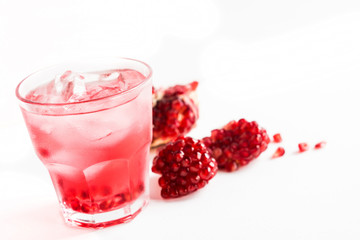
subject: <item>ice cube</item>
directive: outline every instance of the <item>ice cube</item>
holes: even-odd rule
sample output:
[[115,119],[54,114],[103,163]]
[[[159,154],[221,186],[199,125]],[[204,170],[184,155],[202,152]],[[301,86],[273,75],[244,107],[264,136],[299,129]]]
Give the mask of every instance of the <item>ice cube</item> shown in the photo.
[[81,100],[81,99],[86,92],[86,89],[84,77],[82,75],[75,73],[71,71],[66,71],[65,73],[60,76],[56,76],[54,82],[56,94],[62,96],[63,100],[66,102],[73,102]]
[[27,95],[27,99],[38,102],[57,103],[61,103],[78,102],[88,100],[101,98],[119,93],[125,91],[134,87],[141,83],[145,78],[142,74],[134,70],[128,69],[115,69],[113,70],[108,70],[100,72],[86,72],[78,73],[70,71],[67,71],[62,74],[55,77],[54,80],[45,85],[40,86],[32,91]]
[[120,82],[124,85],[125,89],[128,89],[136,86],[142,82],[145,78],[140,72],[130,69],[121,69],[123,70],[119,70],[120,74],[119,78],[119,82]]
[[107,81],[118,80],[120,76],[120,72],[116,70],[114,71],[113,71],[105,73],[100,74],[99,79],[101,81]]
[[101,84],[102,86],[107,87],[111,86],[112,87],[117,87],[122,91],[126,90],[128,87],[127,81],[126,83],[122,74],[121,70],[114,70],[112,71],[100,74],[100,78],[99,76],[100,81],[104,83],[105,81],[105,85],[103,84]]

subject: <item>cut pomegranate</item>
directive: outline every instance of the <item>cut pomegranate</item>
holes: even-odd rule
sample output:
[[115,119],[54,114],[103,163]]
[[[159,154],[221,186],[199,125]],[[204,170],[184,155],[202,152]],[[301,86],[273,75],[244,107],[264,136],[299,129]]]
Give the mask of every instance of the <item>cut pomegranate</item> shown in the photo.
[[304,152],[308,150],[309,148],[308,144],[306,143],[300,143],[298,144],[299,152]]
[[282,142],[282,138],[280,134],[281,133],[276,133],[278,134],[273,135],[273,139],[275,143],[279,143]]
[[273,154],[272,158],[277,158],[283,156],[285,153],[285,151],[283,147],[278,147],[274,154]]
[[199,117],[198,104],[195,90],[199,83],[195,81],[186,85],[178,85],[170,87],[164,90],[163,89],[153,90],[153,141],[151,145],[153,147],[169,142],[179,136],[187,134],[195,125],[196,122]]
[[322,141],[320,142],[314,145],[316,146],[313,148],[318,149],[325,147],[326,146],[326,142],[324,141]]
[[209,150],[211,154],[217,161],[219,169],[224,169],[227,171],[234,171],[240,167],[248,164],[252,160],[258,157],[262,152],[266,150],[270,140],[265,129],[259,127],[255,121],[249,122],[244,119],[240,119],[239,121],[230,121],[224,128],[213,130],[210,137],[206,137],[202,140]]
[[158,182],[161,188],[161,196],[164,198],[175,198],[183,196],[202,188],[208,183],[208,181],[214,177],[217,171],[217,165],[215,159],[211,157],[205,145],[200,141],[187,137],[180,136],[173,142],[168,143],[159,153],[154,159],[153,162],[152,171],[161,175]]

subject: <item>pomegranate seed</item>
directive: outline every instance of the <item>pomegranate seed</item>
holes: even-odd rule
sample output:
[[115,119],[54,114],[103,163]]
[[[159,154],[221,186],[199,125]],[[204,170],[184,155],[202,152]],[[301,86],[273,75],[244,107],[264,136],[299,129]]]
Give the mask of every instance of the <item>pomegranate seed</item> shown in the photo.
[[162,188],[167,186],[168,182],[166,181],[164,177],[160,177],[158,181],[160,187],[162,187]]
[[193,192],[197,190],[197,186],[195,184],[193,185],[188,185],[187,190],[188,190],[188,194],[189,193]]
[[282,142],[282,138],[280,134],[281,133],[276,133],[278,134],[274,134],[273,137],[275,143],[279,143]]
[[81,208],[82,212],[87,213],[89,213],[91,210],[90,206],[84,203],[85,204],[82,204]]
[[182,196],[189,194],[188,193],[188,192],[187,188],[183,187],[180,187],[179,190],[179,195]]
[[205,180],[209,180],[212,176],[212,169],[209,167],[207,167],[200,170],[200,178]]
[[111,208],[112,208],[112,207],[114,203],[110,198],[109,200],[105,200],[103,201],[99,204],[99,208],[103,211],[105,211]]
[[281,157],[285,154],[285,151],[283,147],[278,147],[272,157],[272,158],[276,158]]
[[304,152],[308,150],[309,148],[308,144],[306,143],[300,143],[298,144],[299,152]]
[[75,211],[78,211],[80,208],[80,204],[79,200],[75,198],[76,199],[71,200],[70,204],[71,208]]
[[50,156],[50,154],[48,150],[44,148],[38,148],[37,151],[40,156],[44,158],[46,158]]
[[88,199],[89,197],[89,193],[86,191],[82,191],[80,195],[81,199]]
[[314,145],[316,146],[313,148],[318,149],[325,147],[326,146],[326,142],[324,141],[322,141],[320,142]]
[[120,194],[115,195],[113,202],[113,206],[116,207],[114,206],[119,206],[126,202],[125,194],[122,193]]

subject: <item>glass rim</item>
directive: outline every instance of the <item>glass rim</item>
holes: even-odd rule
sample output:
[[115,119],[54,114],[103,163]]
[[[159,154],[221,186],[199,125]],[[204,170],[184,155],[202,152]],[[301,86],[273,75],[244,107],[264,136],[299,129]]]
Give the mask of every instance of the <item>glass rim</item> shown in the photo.
[[[117,59],[131,61],[139,63],[144,65],[149,71],[149,73],[142,82],[132,88],[102,97],[75,102],[59,103],[47,103],[32,101],[25,98],[20,95],[19,90],[20,87],[24,81],[36,74],[43,71],[66,63],[66,62],[56,64],[45,67],[33,72],[27,76],[22,80],[20,82],[17,86],[15,92],[16,96],[20,101],[25,103],[28,104],[44,106],[61,106],[74,105],[78,104],[95,102],[110,98],[116,96],[124,95],[125,94],[134,90],[135,90],[145,84],[151,79],[153,72],[152,68],[146,63],[142,61],[136,59],[123,57],[96,57],[93,59]],[[78,58],[74,61],[79,61],[80,59]]]

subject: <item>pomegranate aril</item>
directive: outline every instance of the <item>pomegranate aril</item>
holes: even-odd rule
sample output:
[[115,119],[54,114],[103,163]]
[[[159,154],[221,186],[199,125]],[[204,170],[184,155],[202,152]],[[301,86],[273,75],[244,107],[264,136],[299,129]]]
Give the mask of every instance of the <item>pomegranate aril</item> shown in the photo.
[[180,187],[178,193],[179,191],[179,195],[182,196],[187,195],[188,194],[188,190],[184,187]]
[[99,204],[99,208],[103,211],[105,211],[112,208],[112,207],[114,203],[110,198],[109,200],[105,200],[103,201]]
[[202,188],[206,185],[206,181],[202,180],[200,180],[198,184],[198,188]]
[[318,149],[322,148],[326,146],[326,142],[324,141],[322,141],[320,142],[316,144],[315,144],[314,148],[317,149]]
[[50,154],[48,150],[44,148],[38,148],[37,151],[40,156],[44,158],[46,158],[50,156]]
[[298,144],[299,152],[304,152],[308,150],[309,148],[308,144],[306,143],[300,143]]
[[179,185],[186,186],[187,182],[188,181],[184,178],[178,178],[176,181],[177,184]]
[[82,191],[80,195],[81,197],[81,199],[88,199],[89,197],[89,193],[86,191]]
[[[225,167],[226,171],[230,172],[235,171],[238,167],[238,165],[234,162],[227,162],[225,165]],[[246,161],[245,163],[242,165],[246,165]]]
[[201,169],[199,174],[200,174],[201,179],[206,180],[210,179],[211,177],[211,173],[212,171],[210,167],[206,167],[206,168]]
[[192,163],[189,169],[191,172],[195,172],[196,173],[201,169],[202,165],[202,163],[200,162],[192,162]]
[[191,183],[196,184],[200,181],[201,178],[200,177],[197,173],[196,175],[190,175],[192,176],[188,175],[189,176],[191,176],[187,179],[189,179]]
[[169,177],[170,180],[173,181],[177,179],[177,174],[173,172],[170,172]]
[[189,169],[183,168],[182,168],[179,173],[180,176],[185,177],[188,175]]
[[175,198],[179,196],[178,190],[175,188],[171,188],[173,189],[170,189],[169,193],[170,197]]
[[84,203],[85,204],[82,204],[81,208],[82,212],[87,213],[88,213],[92,210],[91,209],[89,205]]
[[190,165],[190,160],[187,158],[186,158],[182,160],[181,163],[182,167],[189,167]]
[[275,152],[272,156],[272,158],[277,158],[283,156],[285,153],[285,151],[283,147],[278,147]]
[[187,186],[188,193],[190,193],[196,191],[197,189],[197,188],[195,184],[193,185],[188,185],[188,188]]
[[280,134],[281,133],[278,133],[273,135],[273,139],[275,143],[279,143],[282,142],[282,138]]
[[161,191],[161,196],[166,199],[169,198],[170,198],[170,188],[168,185],[166,188],[162,188]]
[[79,200],[75,198],[76,199],[71,200],[70,203],[71,208],[75,211],[78,211],[80,208],[80,204]]
[[184,156],[184,152],[183,151],[180,151],[176,152],[176,153],[174,157],[175,161],[177,162],[181,162],[181,160],[182,160]]
[[180,168],[179,164],[175,162],[171,164],[171,169],[173,172],[177,172]]
[[164,177],[160,177],[158,181],[160,187],[166,187],[168,183],[167,182]]
[[113,202],[113,205],[116,206],[122,205],[126,201],[125,194],[122,193],[120,194],[115,195]]

